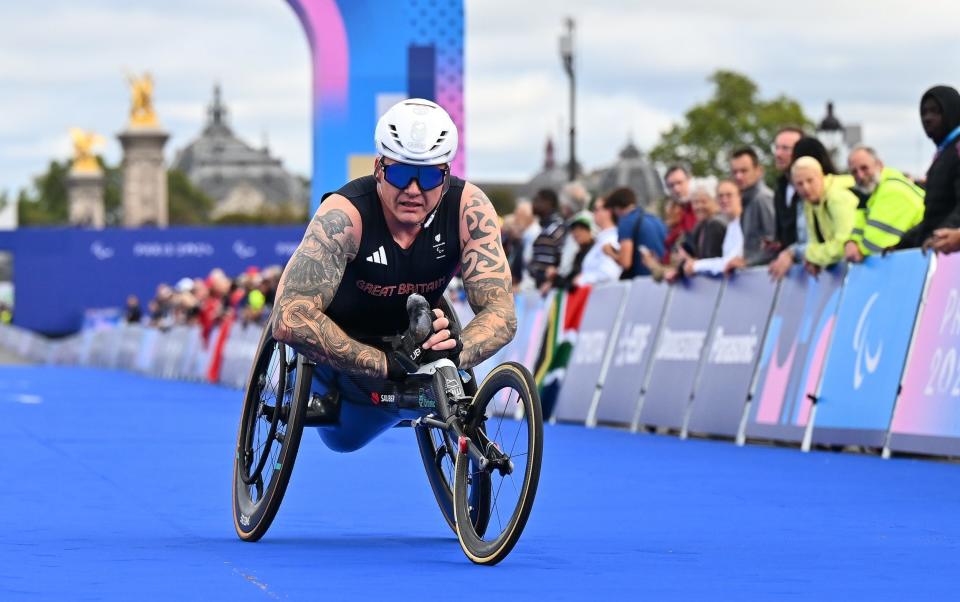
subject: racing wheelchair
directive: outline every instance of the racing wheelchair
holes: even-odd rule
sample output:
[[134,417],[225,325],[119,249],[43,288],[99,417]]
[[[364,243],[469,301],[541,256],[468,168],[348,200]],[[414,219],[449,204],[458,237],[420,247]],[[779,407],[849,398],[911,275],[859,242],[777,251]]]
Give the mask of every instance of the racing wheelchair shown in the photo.
[[[426,475],[444,520],[457,536],[463,552],[474,564],[493,565],[504,559],[517,543],[529,516],[537,490],[542,457],[542,414],[539,396],[530,372],[515,361],[497,365],[478,387],[472,371],[461,371],[447,358],[422,365],[391,393],[398,406],[414,409],[415,418],[398,420],[396,426],[413,428]],[[233,482],[233,513],[236,532],[243,541],[257,541],[267,532],[280,506],[293,470],[304,427],[329,424],[308,424],[306,409],[311,397],[314,364],[271,336],[270,327],[264,329],[245,391],[235,455]],[[440,306],[450,321],[458,318],[444,297]],[[411,332],[419,318],[411,309]],[[421,297],[422,307],[429,313],[429,307]]]

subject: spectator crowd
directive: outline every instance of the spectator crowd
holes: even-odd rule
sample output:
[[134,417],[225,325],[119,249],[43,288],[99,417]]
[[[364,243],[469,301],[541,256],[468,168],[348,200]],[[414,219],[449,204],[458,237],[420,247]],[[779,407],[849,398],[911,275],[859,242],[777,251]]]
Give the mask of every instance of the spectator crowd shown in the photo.
[[[840,171],[822,142],[799,127],[784,125],[770,142],[775,172],[769,180],[755,148],[739,147],[728,155],[728,175],[711,187],[693,184],[702,179],[681,164],[670,166],[663,175],[667,196],[661,216],[638,204],[635,192],[626,186],[597,193],[595,197],[579,182],[571,182],[559,190],[541,188],[530,201],[521,199],[503,220],[502,237],[517,291],[538,290],[542,295],[555,288],[567,289],[642,276],[671,282],[700,275],[724,275],[746,267],[765,266],[773,279],[782,279],[795,264],[813,275],[841,261],[856,262],[897,249],[917,248],[948,254],[960,250],[960,93],[950,86],[934,86],[920,100],[920,123],[935,147],[934,160],[919,184],[885,162],[873,148],[858,145],[849,152],[846,174]],[[133,294],[127,299],[126,320],[165,329],[175,325],[199,325],[205,341],[215,326],[228,317],[248,323],[263,323],[270,314],[283,267],[274,265],[263,269],[252,268],[232,279],[216,268],[204,278],[183,278],[174,285],[160,283],[145,310]]]
[[521,200],[503,223],[503,243],[512,267],[515,290],[537,290],[544,294],[554,288],[571,288],[645,275],[671,282],[701,274],[720,276],[746,267],[766,266],[772,279],[782,279],[795,264],[813,275],[841,261],[856,262],[897,249],[918,248],[947,254],[960,250],[960,93],[950,86],[934,86],[920,100],[920,123],[935,147],[934,158],[925,176],[916,182],[885,162],[875,149],[863,145],[852,148],[843,174],[822,142],[799,127],[784,125],[771,141],[775,172],[770,188],[756,148],[739,147],[728,155],[728,175],[712,187],[693,184],[702,179],[681,164],[668,167],[663,178],[669,196],[663,203],[662,217],[639,205],[635,193],[629,187],[599,192],[595,198],[577,181],[558,190],[540,189],[531,201]]
[[141,323],[163,330],[180,325],[199,326],[203,340],[207,341],[214,328],[228,318],[246,323],[263,324],[269,315],[273,305],[282,270],[282,266],[270,266],[261,270],[253,266],[234,278],[230,278],[221,268],[214,269],[204,278],[183,277],[173,285],[161,283],[157,286],[155,296],[148,302],[145,312],[135,294],[127,298],[125,321],[129,323]]

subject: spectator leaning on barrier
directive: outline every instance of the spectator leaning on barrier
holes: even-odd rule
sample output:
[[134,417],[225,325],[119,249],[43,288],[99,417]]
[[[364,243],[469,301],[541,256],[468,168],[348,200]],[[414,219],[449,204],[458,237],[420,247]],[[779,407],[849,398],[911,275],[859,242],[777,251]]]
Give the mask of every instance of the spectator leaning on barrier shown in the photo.
[[139,298],[135,295],[128,295],[126,303],[126,308],[124,321],[129,324],[139,324],[142,319],[142,311],[140,305]]
[[667,228],[667,235],[664,242],[664,254],[658,259],[664,264],[670,265],[673,257],[685,238],[694,228],[697,220],[689,198],[682,202],[670,197],[667,201],[664,209],[665,217],[664,221]]
[[927,247],[941,253],[951,254],[960,250],[960,228],[941,228],[935,230],[929,241]]
[[514,223],[519,239],[519,248],[511,260],[511,269],[515,282],[515,287],[519,290],[532,290],[536,287],[533,278],[526,269],[533,256],[533,244],[541,230],[541,226],[535,218],[531,201],[523,199],[519,201],[513,213]]
[[[666,205],[667,226],[671,228],[665,241],[666,250],[663,258],[657,258],[649,250],[641,251],[642,263],[649,269],[653,278],[658,281],[665,279],[673,281],[682,271],[682,263],[703,257],[714,257],[720,255],[726,223],[720,219],[713,219],[718,210],[715,200],[702,186],[692,192],[689,203],[682,204],[670,199]],[[671,237],[671,233],[677,231],[682,218],[680,207],[688,207],[694,219],[692,228],[680,232],[680,237]]]
[[558,212],[558,196],[552,189],[541,189],[535,196],[533,204],[533,210],[539,221],[542,230],[533,242],[533,254],[527,270],[534,280],[536,286],[544,294],[551,284],[551,279],[548,275],[548,268],[554,274],[559,263],[566,234],[566,227]]
[[804,199],[804,213],[810,228],[810,237],[805,250],[805,269],[815,276],[823,267],[828,267],[842,260],[844,253],[844,245],[850,238],[856,216],[858,201],[857,197],[841,179],[834,175],[824,175],[822,165],[813,157],[802,157],[795,161],[791,169],[791,179],[800,196]]
[[778,174],[774,194],[774,202],[776,226],[774,239],[768,246],[774,251],[778,252],[793,246],[798,240],[798,230],[804,226],[803,219],[803,213],[797,209],[801,202],[797,197],[789,176],[789,168],[792,161],[794,148],[797,143],[804,135],[802,129],[792,126],[788,126],[780,129],[775,136],[773,146],[774,163]]
[[744,147],[734,151],[731,155],[730,162],[731,177],[740,190],[743,209],[741,223],[744,239],[743,257],[734,267],[765,265],[773,259],[775,252],[764,242],[773,239],[776,233],[773,193],[763,181],[764,170],[760,163],[758,154],[753,148]]
[[636,196],[632,189],[624,187],[615,190],[605,197],[607,205],[617,215],[618,227],[619,250],[610,244],[603,246],[604,252],[617,261],[623,271],[621,277],[625,279],[651,274],[649,270],[642,262],[641,251],[645,248],[658,257],[663,256],[666,227],[658,217],[645,211],[636,205]]
[[717,199],[722,213],[729,221],[724,234],[721,256],[685,262],[683,268],[685,275],[690,276],[697,274],[719,275],[736,267],[735,260],[742,257],[744,245],[744,237],[742,227],[743,209],[741,193],[738,185],[730,180],[721,180],[717,186]]
[[586,212],[580,212],[568,222],[568,239],[574,241],[577,247],[577,251],[573,259],[572,264],[568,272],[563,274],[558,274],[555,280],[555,285],[559,288],[568,289],[575,286],[575,281],[582,271],[582,267],[586,256],[595,243],[593,218]]
[[259,272],[253,272],[249,274],[248,286],[246,293],[246,301],[244,314],[244,321],[254,323],[261,323],[266,317],[265,313],[266,297],[263,292],[262,287],[263,278]]
[[664,181],[669,197],[674,200],[681,203],[688,203],[690,199],[690,193],[691,173],[686,167],[679,165],[673,165],[668,168],[664,177]]
[[150,324],[151,326],[163,329],[169,328],[172,324],[173,302],[173,289],[167,283],[161,283],[157,287],[154,299],[151,300],[148,305]]
[[606,205],[604,198],[599,197],[594,201],[593,210],[594,222],[599,230],[594,243],[584,257],[579,275],[575,276],[573,282],[575,286],[599,284],[618,280],[622,271],[618,263],[603,251],[605,245],[610,244],[615,248],[619,246],[616,220],[616,216]]
[[667,265],[672,263],[671,256],[686,234],[691,232],[697,221],[692,207],[690,190],[691,180],[691,174],[686,167],[679,165],[669,167],[664,178],[665,186],[669,194],[664,210],[665,219],[668,230],[665,242],[665,250],[662,256],[656,259]]
[[852,236],[845,246],[845,257],[847,261],[860,262],[866,257],[897,245],[905,232],[921,222],[924,211],[924,191],[909,180],[898,170],[885,166],[871,147],[857,146],[849,155],[848,166],[856,182],[856,187],[861,195]]
[[[559,196],[560,212],[562,217],[569,226],[577,216],[584,214],[590,202],[590,195],[582,183],[575,181],[567,183],[561,190]],[[559,276],[569,282],[574,270],[574,262],[582,250],[580,246],[572,236],[567,236],[561,251],[560,262],[557,269]],[[588,219],[593,220],[588,211],[585,215]]]
[[922,125],[926,134],[937,147],[935,157],[926,175],[925,213],[922,221],[903,236],[898,248],[907,248],[925,245],[936,249],[938,245],[943,248],[946,240],[950,235],[947,230],[960,227],[960,93],[950,86],[935,86],[924,93],[921,99],[920,109]]
[[[774,247],[779,251],[777,257],[769,266],[769,272],[773,278],[780,279],[787,273],[794,263],[801,263],[805,261],[805,249],[811,234],[812,225],[808,222],[805,210],[800,210],[796,219],[796,241],[789,245],[782,245],[779,240],[774,243]],[[834,185],[852,189],[854,185],[854,179],[848,175],[840,175],[833,162],[830,154],[822,143],[816,137],[803,137],[794,146],[791,164],[802,157],[812,157],[819,163],[824,174],[833,176]],[[801,204],[803,199],[798,193],[797,198]]]
[[728,221],[719,213],[720,209],[715,198],[704,188],[698,188],[692,195],[692,206],[697,220],[697,224],[684,243],[683,248],[687,255],[694,259],[702,259],[722,256],[722,246]]

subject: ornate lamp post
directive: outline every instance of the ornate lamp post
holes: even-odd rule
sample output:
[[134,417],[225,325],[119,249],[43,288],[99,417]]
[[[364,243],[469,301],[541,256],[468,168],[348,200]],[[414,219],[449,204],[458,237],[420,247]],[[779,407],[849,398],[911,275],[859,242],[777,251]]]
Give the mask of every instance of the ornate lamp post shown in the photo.
[[568,167],[568,176],[570,181],[576,180],[577,170],[575,139],[576,126],[575,117],[575,80],[573,34],[575,21],[569,16],[565,21],[566,31],[560,36],[560,52],[565,71],[569,79],[570,126],[569,137],[570,153]]

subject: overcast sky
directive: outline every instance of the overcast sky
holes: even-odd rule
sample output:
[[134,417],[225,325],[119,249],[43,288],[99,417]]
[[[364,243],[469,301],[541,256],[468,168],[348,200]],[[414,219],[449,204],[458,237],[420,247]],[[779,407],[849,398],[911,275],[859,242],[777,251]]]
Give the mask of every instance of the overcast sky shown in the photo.
[[[590,169],[612,162],[630,134],[644,151],[656,143],[659,133],[693,104],[710,96],[706,77],[718,68],[740,71],[758,83],[762,97],[786,94],[799,100],[810,118],[820,120],[827,100],[834,100],[840,121],[862,124],[866,143],[876,146],[888,163],[912,172],[925,171],[934,147],[922,136],[917,109],[920,94],[933,83],[960,85],[960,3],[955,0],[809,0],[801,4],[755,0],[646,2],[620,0],[565,1],[468,0],[466,7],[466,90],[468,177],[477,180],[529,178],[541,165],[546,136],[557,138],[559,157],[566,158],[567,86],[557,50],[564,15],[577,18],[579,159]],[[214,82],[221,82],[234,130],[256,146],[267,136],[271,150],[296,172],[310,175],[310,74],[307,43],[295,16],[283,0],[101,0],[4,2],[0,8],[0,190],[14,192],[43,170],[50,158],[67,158],[72,154],[67,131],[70,126],[89,128],[109,138],[104,152],[110,162],[119,161],[120,149],[114,136],[125,124],[129,98],[124,72],[151,70],[156,83],[155,100],[162,125],[173,134],[167,148],[169,158],[201,129]]]

